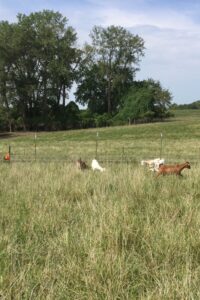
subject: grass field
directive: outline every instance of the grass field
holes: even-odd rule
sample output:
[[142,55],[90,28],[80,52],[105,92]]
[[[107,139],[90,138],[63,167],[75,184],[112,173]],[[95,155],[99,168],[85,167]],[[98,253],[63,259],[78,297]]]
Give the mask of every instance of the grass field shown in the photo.
[[[2,156],[11,144],[14,159],[9,163],[0,163],[1,172],[0,183],[0,295],[0,299],[103,299],[200,299],[200,194],[199,190],[200,180],[200,113],[196,111],[176,111],[176,117],[168,122],[130,126],[63,132],[39,133],[37,137],[37,159],[27,162],[17,161],[17,157],[34,158],[34,134],[17,134],[2,136],[0,143],[0,152]],[[151,173],[140,166],[140,159],[160,156],[160,136],[163,132],[163,147],[162,154],[167,161],[191,161],[191,170],[183,170],[183,179],[172,176],[155,179],[155,174]],[[95,173],[90,170],[83,172],[76,170],[73,164],[68,162],[66,158],[76,159],[80,156],[88,160],[95,156],[95,139],[97,130],[99,133],[98,154],[116,155],[120,157],[123,146],[127,155],[135,158],[134,163],[121,163],[115,164],[105,160],[106,173]],[[40,159],[44,156],[50,159],[44,163]],[[61,157],[61,160],[55,161],[54,157]]]
[[[36,160],[59,161],[71,161],[75,160],[79,157],[89,162],[96,154],[96,136],[98,131],[98,159],[106,163],[113,160],[120,161],[124,158],[124,161],[131,160],[137,163],[140,159],[160,157],[161,147],[160,135],[163,134],[162,149],[162,154],[168,162],[175,162],[178,160],[189,160],[193,162],[199,161],[200,157],[200,113],[197,111],[184,111],[176,111],[176,117],[167,122],[129,126],[70,131],[43,133],[37,133],[36,146]],[[0,144],[0,157],[8,151],[9,145],[11,146],[12,157],[14,161],[31,161],[35,160],[35,133],[14,133],[16,134],[4,136]]]

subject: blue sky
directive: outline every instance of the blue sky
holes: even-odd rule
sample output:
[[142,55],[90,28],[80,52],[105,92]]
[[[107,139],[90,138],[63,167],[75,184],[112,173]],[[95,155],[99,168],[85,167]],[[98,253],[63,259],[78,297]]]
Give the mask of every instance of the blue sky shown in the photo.
[[[140,80],[150,78],[160,81],[163,87],[168,89],[172,92],[173,98],[173,102],[180,103],[189,103],[193,101],[200,100],[200,90],[199,86],[200,74],[200,0],[103,0],[10,0],[0,0],[0,20],[7,20],[10,22],[15,22],[17,13],[23,13],[27,14],[45,9],[50,9],[59,12],[69,20],[68,24],[74,27],[78,35],[78,43],[81,47],[84,41],[89,41],[89,33],[94,25],[108,26],[111,25],[119,25],[124,27],[143,38],[145,42],[145,55],[140,64],[140,70],[137,74],[136,79]],[[71,93],[70,97],[73,98]]]

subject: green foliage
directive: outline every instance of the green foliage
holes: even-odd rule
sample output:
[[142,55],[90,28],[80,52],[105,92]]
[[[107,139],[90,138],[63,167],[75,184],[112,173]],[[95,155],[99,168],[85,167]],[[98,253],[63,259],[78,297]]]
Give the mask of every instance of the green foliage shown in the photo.
[[96,115],[95,117],[95,121],[96,127],[103,127],[110,126],[112,124],[111,115],[107,113],[102,114],[104,115]]
[[105,101],[106,95],[105,84],[106,86],[106,81],[102,75],[101,71],[98,65],[94,63],[88,70],[84,65],[84,76],[82,70],[80,70],[80,74],[85,77],[83,77],[79,78],[79,84],[76,93],[76,101],[83,105],[87,105],[89,110],[93,113],[97,113],[102,114],[107,110],[107,106]]
[[8,111],[13,107],[17,108],[18,114],[23,120],[24,128],[31,129],[35,128],[34,121],[37,118],[44,118],[43,121],[48,127],[54,113],[53,108],[62,101],[64,107],[67,96],[67,92],[71,87],[76,75],[75,68],[80,56],[79,50],[75,48],[76,34],[72,27],[67,26],[67,19],[57,12],[45,10],[42,12],[32,13],[28,16],[20,14],[18,16],[18,21],[15,25],[2,22],[0,28],[0,84],[1,103]]
[[179,109],[177,110],[181,109],[185,110],[186,109],[200,109],[200,100],[198,101],[197,101],[187,104],[179,104],[173,103],[171,107],[174,109]]
[[[68,20],[59,13],[48,10],[29,14],[18,14],[16,23],[0,22],[0,130],[51,130],[79,128],[98,127],[136,122],[151,121],[155,119],[163,119],[170,116],[168,109],[171,99],[169,91],[162,88],[159,82],[151,80],[139,82],[133,82],[141,58],[144,54],[144,41],[141,37],[133,34],[121,26],[109,26],[105,28],[96,25],[91,32],[91,44],[85,44],[83,51],[76,47],[77,36],[75,30],[68,24]],[[87,107],[85,112],[79,112],[78,106],[71,102],[67,105],[69,91],[75,81],[77,81],[76,101]],[[198,107],[198,102],[195,107]]]
[[81,128],[88,128],[95,127],[95,123],[94,116],[91,112],[90,110],[83,110],[80,112],[81,124]]
[[73,129],[80,128],[80,113],[78,105],[71,101],[65,107],[61,106],[60,105],[60,110],[61,110],[57,116],[57,117],[61,122],[62,129]]
[[75,114],[75,117],[77,117],[73,127],[70,128],[87,128],[100,127],[104,127],[112,125],[112,116],[109,114],[105,113],[100,115],[101,114],[93,114],[89,109],[78,112],[80,113],[77,114],[79,115]]
[[10,119],[9,115],[8,117],[7,111],[4,107],[0,107],[0,130],[3,131],[7,130]]
[[171,95],[169,91],[165,89],[163,89],[158,81],[157,82],[151,79],[147,80],[139,82],[135,82],[126,95],[122,99],[123,107],[120,111],[116,118],[117,119],[127,121],[130,123],[134,122],[138,120],[149,121],[156,119],[162,119],[171,116],[168,110],[170,106],[171,100]]
[[138,66],[140,57],[144,55],[144,40],[137,35],[135,36],[125,29],[119,26],[110,26],[106,28],[103,28],[99,26],[95,26],[90,35],[92,40],[91,45],[86,44],[83,55],[78,82],[78,86],[76,96],[77,101],[83,104],[87,104],[90,110],[95,113],[102,113],[106,112],[111,113],[116,112],[120,104],[120,99],[123,94],[131,84]]

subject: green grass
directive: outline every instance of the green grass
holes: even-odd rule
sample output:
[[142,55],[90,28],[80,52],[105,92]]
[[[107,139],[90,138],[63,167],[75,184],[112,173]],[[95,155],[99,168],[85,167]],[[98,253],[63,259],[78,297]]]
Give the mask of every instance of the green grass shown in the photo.
[[[76,170],[73,165],[64,161],[43,163],[38,161],[23,163],[14,161],[10,163],[1,163],[0,192],[1,213],[0,218],[0,292],[2,299],[121,299],[200,299],[199,285],[200,277],[200,242],[199,238],[200,218],[200,168],[198,162],[193,164],[191,170],[184,170],[182,179],[172,176],[155,179],[155,174],[149,172],[137,164],[106,164],[107,169],[105,173],[94,173],[90,170],[83,172]],[[101,143],[107,146],[112,153],[124,145],[134,149],[134,154],[138,159],[151,151],[153,157],[153,150],[159,148],[159,135],[162,131],[165,138],[163,142],[170,153],[170,159],[187,159],[192,151],[198,150],[199,140],[199,116],[196,112],[192,117],[181,111],[172,122],[122,127],[98,129]],[[97,130],[84,130],[67,132],[42,133],[38,134],[38,147],[48,156],[65,151],[74,157],[79,154],[88,158],[95,148],[94,137]],[[23,150],[24,146],[31,147],[33,142],[33,134],[24,134],[1,140],[2,153],[10,143],[13,148]]]
[[[180,111],[175,111],[176,117],[167,122],[118,127],[113,127],[93,129],[68,131],[59,132],[41,133],[37,133],[37,160],[69,160],[73,161],[79,157],[89,161],[96,155],[96,133],[99,132],[98,145],[98,158],[102,161],[108,161],[111,157],[118,161],[123,157],[127,159],[131,158],[135,161],[139,161],[142,159],[160,157],[160,134],[163,134],[162,154],[168,162],[174,162],[182,160],[189,160],[193,162],[199,161],[200,155],[200,112],[196,110]],[[13,160],[35,160],[35,146],[34,133],[17,133],[8,138],[2,139],[0,145],[0,155],[2,156],[8,149],[10,144]]]

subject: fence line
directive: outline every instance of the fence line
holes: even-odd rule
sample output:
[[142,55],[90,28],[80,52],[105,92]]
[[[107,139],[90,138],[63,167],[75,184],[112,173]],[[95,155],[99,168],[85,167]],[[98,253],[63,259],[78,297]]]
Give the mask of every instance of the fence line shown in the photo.
[[[51,154],[49,153],[45,153],[48,148],[46,147],[37,147],[36,142],[33,146],[25,147],[10,146],[9,144],[8,151],[12,162],[35,162],[33,161],[42,162],[64,162],[71,163],[75,162],[78,158],[78,150],[76,154],[68,154],[63,153],[63,147],[57,147],[59,151]],[[98,142],[96,142],[95,149],[95,153],[90,150],[90,153],[83,153],[82,158],[88,162],[96,157],[100,162],[109,164],[116,163],[139,163],[143,159],[154,159],[153,151],[147,148],[146,148],[144,153],[138,155],[137,151],[137,147],[123,146],[123,145],[118,149],[109,149],[108,147],[104,150],[99,150],[98,146]],[[164,155],[167,163],[173,163],[177,162],[181,160],[185,160],[185,156],[179,152],[179,153],[172,153]],[[187,159],[192,163],[198,163],[200,160],[200,149],[198,148],[196,153],[191,154],[187,154]],[[160,151],[159,155],[161,155],[163,151]],[[2,158],[3,158],[3,153],[1,154]],[[64,150],[67,152],[67,149]]]

